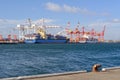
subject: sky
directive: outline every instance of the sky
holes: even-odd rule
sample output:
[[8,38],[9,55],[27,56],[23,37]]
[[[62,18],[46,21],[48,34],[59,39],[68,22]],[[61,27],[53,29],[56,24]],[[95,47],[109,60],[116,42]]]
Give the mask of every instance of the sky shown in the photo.
[[9,34],[10,33],[15,33],[19,32],[13,29],[18,25],[16,24],[25,24],[28,18],[30,18],[34,24],[35,23],[39,22],[43,17],[45,20],[46,24],[54,25],[58,25],[63,27],[64,28],[66,27],[68,22],[70,22],[70,28],[75,28],[78,22],[80,22],[80,27],[85,26],[86,29],[90,29],[94,28],[97,32],[101,32],[103,29],[104,25],[106,25],[105,34],[105,39],[108,40],[120,40],[120,9],[119,11],[120,5],[119,6],[120,0],[0,0],[0,34],[5,35]]

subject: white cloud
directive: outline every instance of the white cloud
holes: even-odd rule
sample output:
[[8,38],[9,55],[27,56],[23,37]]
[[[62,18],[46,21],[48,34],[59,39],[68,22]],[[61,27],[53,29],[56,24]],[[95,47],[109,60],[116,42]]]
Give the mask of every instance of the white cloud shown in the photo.
[[[13,25],[17,24],[24,21],[21,20],[14,20],[4,19],[0,19],[0,25]],[[3,26],[0,26],[1,27]]]
[[67,11],[65,12],[77,13],[78,13],[80,9],[76,7],[72,7],[67,5],[64,5],[63,8],[63,10]]
[[107,26],[111,24],[108,22],[102,22],[104,23],[100,22],[96,22],[88,25],[90,27],[103,27],[105,24]]
[[103,29],[104,25],[106,25],[105,35],[105,39],[110,40],[120,40],[120,35],[119,37],[120,31],[120,26],[119,28],[120,23],[120,19],[116,19],[118,18],[106,21],[101,21],[95,22],[91,24],[88,25],[89,27],[94,28],[97,32],[101,32]]
[[46,7],[48,10],[55,11],[61,11],[61,6],[59,6],[59,5],[54,3],[48,2],[47,4],[46,2]]
[[103,16],[110,16],[110,14],[106,12],[104,12],[99,15]]
[[114,18],[116,19],[111,20],[111,22],[116,23],[120,23],[120,19]]
[[55,20],[52,19],[42,18],[43,19],[39,19],[32,22],[35,24],[42,24],[43,22],[46,23],[51,23],[55,21]]
[[72,6],[66,5],[64,5],[63,8],[64,11],[72,13],[79,13],[89,15],[96,15],[96,13],[88,10],[87,8],[83,8],[83,9],[79,7]]
[[105,25],[111,26],[112,25],[116,25],[120,24],[120,19],[116,18],[111,20],[105,21],[98,21],[88,25],[91,27],[93,27],[97,26],[97,27]]
[[59,5],[55,3],[49,2],[45,4],[46,9],[51,10],[49,11],[61,12],[65,12],[74,13],[78,13],[87,15],[100,16],[107,16],[110,14],[105,12],[103,13],[97,13],[93,11],[91,11],[86,8],[82,8],[74,6],[70,6],[65,4],[63,5]]
[[[27,18],[25,21],[25,19],[21,20],[14,20],[4,19],[0,19],[0,26],[1,24],[0,28],[3,27],[1,28],[8,27],[13,27],[13,26],[16,27],[15,25],[20,24],[24,24],[22,25],[27,24],[28,24]],[[30,22],[35,24],[39,23],[42,23],[44,21],[46,23],[50,23],[55,21],[51,19],[43,18],[45,19],[40,19],[32,21]],[[11,26],[11,25],[12,25],[12,26]]]
[[15,29],[16,25],[22,23],[24,21],[22,20],[16,20],[4,19],[0,19],[0,34],[4,36],[5,37],[9,34],[17,34],[18,33]]
[[[6,37],[8,34],[18,34],[18,30],[14,29],[17,27],[17,24],[22,24],[23,25],[28,24],[27,18],[25,21],[25,19],[21,20],[16,20],[4,19],[0,19],[0,34]],[[30,21],[34,24],[41,24],[43,19],[39,19],[37,20]],[[44,18],[44,22],[46,23],[50,23],[54,21],[55,20]]]

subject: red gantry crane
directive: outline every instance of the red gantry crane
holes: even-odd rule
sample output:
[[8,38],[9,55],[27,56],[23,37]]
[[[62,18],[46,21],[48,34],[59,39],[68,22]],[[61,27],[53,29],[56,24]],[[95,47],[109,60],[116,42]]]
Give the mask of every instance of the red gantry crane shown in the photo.
[[102,32],[101,33],[101,42],[104,42],[104,34],[106,26],[104,26],[104,28]]
[[93,29],[89,30],[86,30],[84,26],[79,30],[79,25],[80,25],[79,21],[78,24],[76,28],[74,29],[76,30],[72,30],[68,29],[70,28],[70,22],[68,22],[68,24],[66,28],[66,33],[67,33],[69,37],[69,41],[72,42],[76,42],[74,43],[81,42],[88,41],[86,40],[93,42],[91,41],[95,42],[93,41],[97,42],[96,41],[100,42],[104,42],[104,35],[106,26],[104,26],[104,28],[102,32],[97,32]]

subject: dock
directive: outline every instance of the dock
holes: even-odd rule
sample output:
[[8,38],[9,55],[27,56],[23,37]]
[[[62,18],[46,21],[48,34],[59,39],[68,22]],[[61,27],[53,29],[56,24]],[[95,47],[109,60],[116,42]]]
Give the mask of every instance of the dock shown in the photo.
[[1,80],[120,80],[120,67],[113,67],[111,68],[102,68],[102,70],[98,72],[87,72],[86,70],[80,71],[69,72],[59,73],[50,74],[40,75],[26,76],[22,76],[10,78],[6,78],[0,79]]

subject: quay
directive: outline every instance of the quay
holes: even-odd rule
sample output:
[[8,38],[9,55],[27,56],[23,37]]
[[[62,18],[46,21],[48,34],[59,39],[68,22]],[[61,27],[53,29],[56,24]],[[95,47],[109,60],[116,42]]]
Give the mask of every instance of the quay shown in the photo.
[[40,75],[26,76],[22,76],[10,78],[6,78],[0,79],[1,80],[120,80],[120,67],[113,67],[111,68],[102,68],[102,70],[98,72],[88,72],[85,70],[81,71],[69,72],[62,73],[50,74]]

